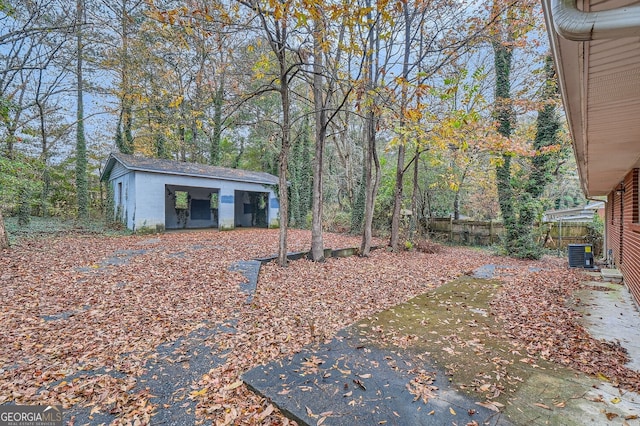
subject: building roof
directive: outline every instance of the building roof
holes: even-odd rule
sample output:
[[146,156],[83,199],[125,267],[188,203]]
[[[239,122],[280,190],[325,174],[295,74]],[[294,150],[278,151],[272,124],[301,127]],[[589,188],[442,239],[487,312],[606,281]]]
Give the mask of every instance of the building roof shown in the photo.
[[585,205],[571,208],[555,210],[549,210],[544,212],[543,221],[553,221],[561,218],[564,221],[591,221],[596,211],[605,208],[605,202],[601,201],[594,201],[588,203]]
[[542,4],[560,83],[560,87],[571,134],[578,168],[584,193],[588,196],[606,195],[616,187],[630,170],[640,166],[640,119],[640,31],[639,6],[635,0],[543,0]]
[[155,159],[141,156],[118,153],[111,153],[108,159],[104,170],[101,176],[101,180],[107,180],[116,162],[120,163],[126,168],[130,170],[173,175],[211,178],[224,180],[255,183],[267,185],[277,185],[279,181],[278,177],[268,173],[229,168],[200,164],[161,159]]

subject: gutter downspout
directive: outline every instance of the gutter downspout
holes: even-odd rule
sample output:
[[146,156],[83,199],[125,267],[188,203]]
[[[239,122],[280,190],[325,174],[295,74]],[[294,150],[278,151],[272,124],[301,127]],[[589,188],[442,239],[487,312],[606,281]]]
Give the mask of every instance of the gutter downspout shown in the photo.
[[557,33],[564,38],[573,41],[586,41],[640,36],[640,5],[632,5],[603,11],[585,12],[577,9],[577,0],[550,0],[554,26]]

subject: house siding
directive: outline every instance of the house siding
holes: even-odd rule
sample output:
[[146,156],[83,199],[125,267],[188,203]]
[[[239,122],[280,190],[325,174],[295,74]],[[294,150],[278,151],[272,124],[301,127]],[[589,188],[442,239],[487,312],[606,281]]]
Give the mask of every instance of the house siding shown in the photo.
[[130,172],[129,170],[120,163],[116,162],[110,173],[110,179],[116,179],[125,175]]
[[113,188],[113,198],[114,214],[115,218],[123,223],[130,229],[134,229],[135,205],[135,193],[134,189],[135,185],[135,174],[123,167],[118,172],[124,171],[126,173],[119,173],[114,176],[112,173],[110,183]]
[[[135,220],[132,230],[164,228],[166,223],[166,211],[165,198],[166,186],[204,188],[219,191],[220,202],[219,207],[219,221],[218,225],[220,229],[231,229],[235,227],[235,191],[267,192],[271,200],[277,197],[273,191],[261,184],[247,183],[200,177],[192,177],[148,172],[136,171],[136,193],[140,196],[136,203]],[[274,226],[278,224],[279,209],[271,204],[268,213],[269,226]]]
[[640,220],[638,206],[640,199],[640,186],[638,181],[640,177],[640,169],[632,169],[625,177],[623,181],[624,193],[620,194],[616,192],[617,188],[608,194],[607,242],[608,247],[612,252],[614,262],[623,274],[625,283],[634,297],[636,303],[640,304]]

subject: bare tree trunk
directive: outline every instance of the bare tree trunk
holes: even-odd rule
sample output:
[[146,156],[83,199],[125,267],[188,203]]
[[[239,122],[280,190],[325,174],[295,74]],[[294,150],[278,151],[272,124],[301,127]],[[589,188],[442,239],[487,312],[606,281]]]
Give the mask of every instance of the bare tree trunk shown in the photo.
[[8,236],[7,235],[1,209],[0,210],[0,250],[4,249],[9,248]]
[[[397,251],[399,238],[401,209],[403,198],[403,188],[405,169],[405,158],[407,139],[406,134],[403,134],[398,150],[397,164],[396,169],[396,179],[394,197],[394,204],[391,227],[390,245],[393,251]],[[401,90],[400,115],[400,128],[402,129],[406,122],[406,112],[408,100],[408,93],[409,61],[411,57],[411,43],[412,39],[411,35],[412,15],[409,9],[409,2],[403,2],[403,12],[405,20],[404,61],[403,59],[403,78]]]
[[283,116],[281,146],[278,168],[279,172],[279,184],[280,218],[279,245],[278,261],[279,265],[283,267],[287,265],[287,251],[288,209],[289,205],[288,198],[287,173],[288,173],[288,158],[290,147],[290,115],[289,92],[286,70],[287,64],[281,61],[281,82],[280,93],[282,102]]
[[209,156],[209,164],[214,165],[220,165],[220,146],[223,122],[222,113],[224,98],[224,85],[225,75],[223,73],[218,82],[218,86],[215,93],[214,104],[213,133],[210,139]]
[[372,227],[376,196],[380,179],[380,165],[376,149],[375,113],[370,112],[367,121],[366,139],[367,141],[367,160],[365,166],[365,191],[366,191],[364,220],[363,229],[363,238],[361,246],[361,256],[368,256],[371,250],[373,233]]
[[[288,35],[287,16],[276,17],[266,12],[259,7],[256,2],[250,2],[251,7],[257,13],[270,46],[278,62],[279,72],[277,89],[280,95],[282,111],[281,138],[280,152],[278,158],[278,165],[279,185],[278,192],[280,207],[280,217],[278,262],[281,267],[287,266],[287,237],[289,214],[289,204],[287,179],[289,154],[291,146],[291,132],[290,83],[291,75],[295,70],[290,68],[287,58],[287,43]],[[273,18],[271,23],[266,21]]]
[[[398,250],[399,235],[400,233],[400,221],[402,202],[403,198],[404,168],[405,156],[406,148],[404,144],[406,143],[406,137],[403,136],[403,140],[398,147],[396,178],[394,196],[394,205],[392,215],[390,245],[393,252]],[[404,99],[403,101],[402,100],[404,106]]]
[[[377,182],[379,182],[379,173],[374,173],[374,161],[377,160],[376,145],[376,133],[374,103],[371,101],[365,118],[364,145],[366,152],[366,159],[363,166],[364,170],[364,181],[365,200],[363,226],[363,236],[361,244],[360,253],[363,256],[368,256],[371,250],[372,234],[372,226],[375,203],[375,197],[377,190]],[[369,32],[366,57],[367,65],[366,71],[367,87],[367,93],[372,97],[375,86],[374,80],[377,68],[377,63],[374,63],[374,53],[376,46],[375,28],[372,27]],[[367,19],[371,21],[371,13],[368,13]],[[367,1],[367,7],[370,7],[370,1]]]
[[420,146],[416,145],[415,156],[413,160],[414,161],[413,168],[413,187],[411,201],[411,212],[409,232],[409,239],[413,242],[416,233],[418,222],[417,206],[417,202],[419,187],[418,189],[419,167],[419,161],[421,152],[419,147]]
[[290,117],[289,80],[288,66],[285,53],[286,27],[282,28],[280,41],[275,52],[279,60],[280,74],[280,91],[283,113],[281,144],[278,167],[279,173],[280,224],[278,262],[281,267],[287,266],[287,236],[289,215],[288,213],[289,205],[287,180],[288,168],[288,160],[291,142],[290,141],[290,130],[291,126]]
[[49,154],[49,147],[45,120],[46,114],[45,107],[40,96],[43,77],[42,73],[40,71],[37,86],[35,103],[38,110],[41,142],[42,146],[41,151],[41,159],[44,168],[43,173],[43,185],[41,193],[41,201],[40,209],[43,217],[48,217],[48,211],[47,202],[50,186],[50,182],[48,166]]
[[322,87],[323,83],[323,65],[321,44],[322,33],[320,29],[321,22],[314,22],[314,45],[313,86],[315,126],[315,155],[313,163],[312,217],[312,248],[311,246],[312,258],[315,261],[324,261],[323,233],[322,225],[323,211],[323,162],[326,132],[326,111],[324,103]]

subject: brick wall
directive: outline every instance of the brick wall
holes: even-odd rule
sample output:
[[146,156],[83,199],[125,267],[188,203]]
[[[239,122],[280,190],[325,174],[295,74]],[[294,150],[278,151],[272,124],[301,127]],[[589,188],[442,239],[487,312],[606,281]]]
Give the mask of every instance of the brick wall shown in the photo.
[[639,177],[640,173],[639,169],[635,169],[626,175],[623,182],[624,188],[624,193],[620,194],[615,191],[621,188],[616,188],[608,195],[607,212],[607,247],[613,251],[614,260],[618,268],[622,271],[626,284],[635,298],[636,302],[640,304],[640,217],[639,206],[640,198]]

